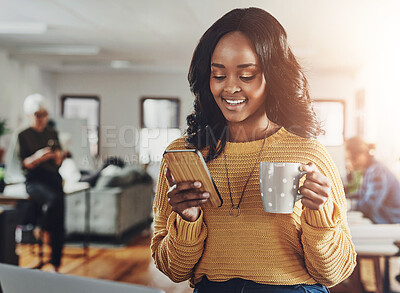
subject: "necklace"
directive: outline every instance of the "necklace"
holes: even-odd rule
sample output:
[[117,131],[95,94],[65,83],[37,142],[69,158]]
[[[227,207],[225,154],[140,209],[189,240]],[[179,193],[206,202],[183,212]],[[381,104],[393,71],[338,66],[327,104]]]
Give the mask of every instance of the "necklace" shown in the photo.
[[228,184],[229,194],[230,196],[231,206],[229,214],[234,217],[238,217],[241,214],[240,205],[243,199],[246,188],[251,177],[259,161],[261,154],[262,151],[265,144],[270,123],[268,119],[268,124],[266,129],[266,133],[255,163],[246,181],[242,191],[241,196],[237,205],[234,204],[233,201],[229,178],[228,174],[227,163],[225,152],[224,153],[224,160],[226,173]]

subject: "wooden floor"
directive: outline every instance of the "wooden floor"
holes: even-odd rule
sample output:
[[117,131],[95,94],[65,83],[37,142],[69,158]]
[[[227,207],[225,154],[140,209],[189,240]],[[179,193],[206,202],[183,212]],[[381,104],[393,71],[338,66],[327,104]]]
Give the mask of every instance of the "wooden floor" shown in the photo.
[[[125,245],[110,245],[104,244],[98,245],[94,244],[90,246],[89,254],[86,258],[83,254],[83,249],[81,244],[67,244],[64,251],[60,273],[79,276],[117,281],[148,286],[161,289],[168,293],[189,293],[194,291],[188,286],[188,282],[174,283],[159,271],[155,267],[151,257],[150,246],[152,230],[148,229],[141,234],[130,241]],[[37,246],[28,245],[19,245],[16,252],[20,255],[19,262],[20,266],[30,268],[36,266],[38,262]],[[373,268],[369,262],[361,263],[362,267],[364,285],[368,291],[374,291],[375,283],[373,277]],[[393,279],[398,273],[398,261],[393,259],[391,275],[392,285],[395,292],[400,292],[400,285]],[[49,259],[49,249],[45,246],[45,257]],[[339,290],[333,289],[332,292],[346,292]],[[33,247],[37,250],[32,252]]]
[[[88,257],[83,256],[83,247],[79,245],[66,245],[64,249],[64,253],[61,266],[59,272],[65,274],[123,282],[148,286],[161,289],[168,293],[188,293],[194,291],[189,287],[188,282],[174,283],[159,271],[156,268],[151,257],[150,244],[152,232],[148,229],[124,246],[112,245],[111,246],[103,245],[99,247],[94,244],[90,246]],[[23,245],[19,244],[16,251],[19,255],[19,266],[31,268],[38,264],[37,246]],[[49,249],[45,246],[45,260],[49,258]]]

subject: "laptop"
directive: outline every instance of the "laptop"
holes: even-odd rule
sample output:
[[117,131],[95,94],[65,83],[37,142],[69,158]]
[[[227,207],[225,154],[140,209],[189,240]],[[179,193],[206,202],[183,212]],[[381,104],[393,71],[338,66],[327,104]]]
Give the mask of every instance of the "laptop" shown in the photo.
[[0,293],[85,293],[112,293],[116,292],[121,293],[160,293],[165,292],[161,290],[142,286],[103,280],[80,277],[73,276],[55,273],[51,273],[4,264],[0,264]]

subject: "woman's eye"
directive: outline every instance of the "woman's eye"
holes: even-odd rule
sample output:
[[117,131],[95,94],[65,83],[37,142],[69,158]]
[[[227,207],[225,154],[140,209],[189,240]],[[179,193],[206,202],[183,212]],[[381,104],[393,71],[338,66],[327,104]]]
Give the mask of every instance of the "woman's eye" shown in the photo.
[[226,77],[225,76],[215,75],[211,77],[215,78],[214,79],[218,80],[222,80]]
[[249,81],[255,78],[255,75],[250,75],[252,76],[240,76],[240,80],[241,79],[245,81]]

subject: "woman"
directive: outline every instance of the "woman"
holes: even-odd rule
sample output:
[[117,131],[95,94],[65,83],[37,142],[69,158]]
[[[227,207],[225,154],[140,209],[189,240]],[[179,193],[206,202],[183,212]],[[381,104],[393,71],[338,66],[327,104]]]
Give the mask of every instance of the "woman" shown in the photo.
[[[175,182],[166,165],[162,161],[154,207],[155,225],[151,249],[157,267],[174,281],[178,282],[189,279],[196,292],[286,292],[328,292],[325,286],[333,286],[349,276],[355,265],[355,252],[344,216],[346,209],[342,184],[336,168],[322,145],[311,138],[317,136],[321,131],[311,106],[306,79],[287,44],[285,31],[278,21],[265,11],[255,8],[233,10],[222,17],[205,32],[195,50],[189,72],[189,83],[195,96],[194,113],[188,116],[187,136],[174,141],[167,149],[198,148],[205,157],[209,169],[225,203],[219,208],[201,206],[209,199],[209,194],[198,192],[202,182]],[[264,212],[260,194],[258,165],[260,161],[293,162],[304,164],[303,168],[308,174],[300,191],[304,198],[296,204],[292,214],[270,214]]]
[[374,223],[383,224],[400,223],[400,184],[394,174],[385,166],[374,158],[373,153],[374,146],[368,144],[359,137],[353,137],[346,141],[347,156],[353,171],[361,171],[363,180],[359,190],[348,197],[357,199],[355,209],[362,212],[364,216],[371,219]]
[[57,271],[61,263],[62,252],[64,241],[64,194],[62,186],[62,179],[58,171],[63,159],[63,155],[60,148],[57,132],[51,127],[47,127],[48,117],[48,113],[45,98],[39,94],[29,95],[25,100],[24,105],[24,113],[29,116],[32,122],[31,126],[18,134],[19,150],[19,154],[25,174],[26,180],[26,189],[32,201],[41,208],[42,217],[40,221],[40,226],[47,232],[44,232],[44,240],[49,239],[52,250],[50,263],[45,269],[51,271]]

